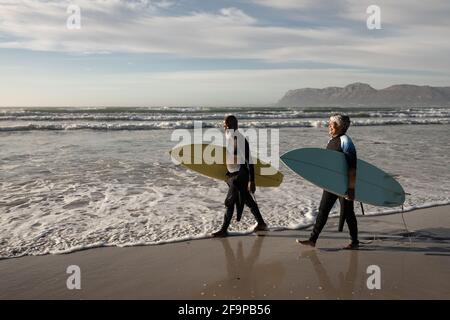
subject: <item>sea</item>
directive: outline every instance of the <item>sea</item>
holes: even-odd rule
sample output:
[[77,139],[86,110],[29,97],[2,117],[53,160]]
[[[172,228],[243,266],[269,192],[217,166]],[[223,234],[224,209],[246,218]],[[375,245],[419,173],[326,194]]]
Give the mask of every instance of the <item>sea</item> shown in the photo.
[[[411,209],[450,204],[450,108],[439,107],[368,108],[203,107],[194,107],[140,107],[136,108],[114,107],[47,107],[0,108],[0,258],[12,258],[27,255],[66,253],[93,247],[151,245],[209,237],[210,233],[220,228],[225,210],[223,203],[227,189],[225,182],[209,179],[172,162],[169,152],[178,142],[173,139],[174,130],[193,131],[195,121],[201,121],[202,128],[221,128],[224,116],[230,114],[237,115],[242,131],[251,128],[277,131],[280,155],[294,148],[313,147],[324,148],[329,140],[326,125],[330,114],[337,112],[348,114],[352,121],[348,133],[357,148],[358,157],[375,165],[394,176],[401,184],[407,194],[404,206],[392,208],[365,206],[365,215],[388,214],[405,210],[405,219]],[[319,188],[297,176],[280,162],[279,169],[284,175],[284,182],[278,188],[258,188],[255,195],[264,219],[273,231],[305,228],[314,222],[322,192]],[[229,230],[234,234],[248,234],[256,223],[247,207],[239,223],[234,218]],[[253,156],[258,154],[258,144],[251,144]],[[360,206],[355,205],[357,215],[361,215]],[[337,204],[331,214],[337,215]]]

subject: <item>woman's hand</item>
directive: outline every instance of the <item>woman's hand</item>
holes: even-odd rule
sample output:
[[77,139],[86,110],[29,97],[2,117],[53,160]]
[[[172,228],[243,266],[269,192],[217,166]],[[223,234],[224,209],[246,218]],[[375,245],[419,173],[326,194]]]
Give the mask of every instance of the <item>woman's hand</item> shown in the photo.
[[352,201],[354,200],[355,194],[355,189],[353,188],[348,188],[347,192],[344,198],[347,200]]
[[248,191],[251,193],[255,193],[256,189],[256,186],[254,181],[250,181],[248,184]]

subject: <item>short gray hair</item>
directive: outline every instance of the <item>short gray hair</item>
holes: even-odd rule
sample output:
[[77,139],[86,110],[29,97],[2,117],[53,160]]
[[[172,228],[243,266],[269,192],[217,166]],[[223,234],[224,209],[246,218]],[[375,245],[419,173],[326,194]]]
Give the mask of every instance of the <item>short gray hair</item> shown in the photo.
[[336,123],[341,130],[341,133],[345,134],[349,127],[351,122],[349,117],[348,116],[337,113],[334,113],[330,118],[331,121]]

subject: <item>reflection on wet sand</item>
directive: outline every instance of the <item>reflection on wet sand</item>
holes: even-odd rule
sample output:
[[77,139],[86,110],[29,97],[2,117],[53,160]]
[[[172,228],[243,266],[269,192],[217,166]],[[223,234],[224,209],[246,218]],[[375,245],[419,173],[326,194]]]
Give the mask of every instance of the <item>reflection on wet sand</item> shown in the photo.
[[223,279],[207,285],[201,294],[207,297],[211,298],[230,299],[270,298],[270,291],[278,287],[285,273],[283,266],[280,262],[272,262],[268,263],[260,262],[259,259],[264,238],[263,236],[258,236],[253,243],[248,254],[246,256],[242,240],[237,241],[237,248],[232,246],[227,238],[219,239],[224,252],[226,263],[226,274]]
[[349,252],[350,257],[346,273],[340,272],[338,278],[339,285],[334,286],[328,274],[326,269],[319,258],[316,250],[309,250],[301,253],[300,257],[310,259],[319,282],[320,293],[321,291],[326,299],[335,299],[338,297],[345,299],[350,299],[354,298],[355,283],[356,283],[358,272],[358,251],[354,250]]

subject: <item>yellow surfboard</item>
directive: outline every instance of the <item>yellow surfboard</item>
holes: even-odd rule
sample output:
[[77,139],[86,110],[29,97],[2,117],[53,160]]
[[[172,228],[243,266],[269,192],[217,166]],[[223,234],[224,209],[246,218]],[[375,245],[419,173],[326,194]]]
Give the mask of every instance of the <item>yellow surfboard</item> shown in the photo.
[[[225,181],[227,179],[226,154],[226,148],[223,146],[208,144],[191,144],[174,148],[169,152],[171,156],[175,161],[191,170],[212,178]],[[278,187],[281,183],[283,179],[283,174],[269,164],[263,162],[257,158],[254,164],[255,174],[255,180],[256,186],[263,187]]]

